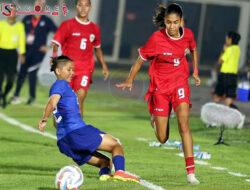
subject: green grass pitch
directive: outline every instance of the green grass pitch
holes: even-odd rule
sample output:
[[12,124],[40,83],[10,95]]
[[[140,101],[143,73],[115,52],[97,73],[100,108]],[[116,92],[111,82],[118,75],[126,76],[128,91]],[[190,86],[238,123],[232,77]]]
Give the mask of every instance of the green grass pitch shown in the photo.
[[[224,133],[225,140],[230,146],[221,145],[217,146],[212,145],[217,141],[219,134],[219,128],[205,128],[199,117],[199,116],[190,115],[190,124],[195,146],[200,144],[200,151],[205,151],[211,153],[212,157],[210,160],[201,160],[207,161],[210,165],[200,165],[196,164],[196,175],[202,184],[198,185],[188,185],[186,181],[186,173],[184,159],[175,155],[182,151],[178,149],[168,150],[161,147],[149,147],[149,141],[156,141],[153,130],[150,125],[149,119],[150,117],[147,108],[146,103],[134,100],[123,98],[113,96],[99,92],[90,90],[87,97],[85,107],[85,121],[120,139],[124,147],[126,160],[126,170],[139,176],[143,179],[152,183],[165,189],[178,190],[185,190],[194,189],[205,190],[210,189],[217,190],[236,190],[250,189],[250,183],[245,181],[250,178],[250,128],[243,128],[242,130],[230,129],[226,129]],[[75,164],[72,160],[60,153],[56,145],[56,141],[47,137],[25,131],[0,119],[0,189],[27,190],[55,190],[54,180],[56,173],[62,166]],[[99,189],[106,190],[114,189],[125,190],[140,190],[149,188],[137,184],[111,181],[101,183],[98,179],[98,169],[91,166],[85,165],[81,167],[85,178],[84,183],[81,189],[95,190]],[[37,123],[42,118],[43,108],[36,106],[28,106],[24,103],[19,105],[9,105],[5,110],[1,109],[0,112],[24,124],[37,128]],[[48,102],[48,87],[38,86],[37,103],[44,105]],[[180,140],[176,119],[171,119],[170,140]],[[52,126],[52,121],[50,121],[45,130],[55,135],[55,130]],[[247,175],[246,177],[239,177],[231,175],[227,172],[241,173]],[[222,171],[213,169],[210,166],[228,168]],[[22,95],[27,97],[27,87],[25,86]],[[146,142],[137,140],[137,138],[144,138],[149,140]]]

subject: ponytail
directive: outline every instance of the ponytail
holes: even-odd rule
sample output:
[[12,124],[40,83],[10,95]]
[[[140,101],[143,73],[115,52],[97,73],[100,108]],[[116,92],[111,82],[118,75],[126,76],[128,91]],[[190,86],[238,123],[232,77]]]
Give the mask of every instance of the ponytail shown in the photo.
[[165,27],[164,19],[166,10],[166,7],[162,6],[164,5],[160,5],[155,9],[156,13],[156,14],[153,18],[153,22],[155,26],[160,27]]

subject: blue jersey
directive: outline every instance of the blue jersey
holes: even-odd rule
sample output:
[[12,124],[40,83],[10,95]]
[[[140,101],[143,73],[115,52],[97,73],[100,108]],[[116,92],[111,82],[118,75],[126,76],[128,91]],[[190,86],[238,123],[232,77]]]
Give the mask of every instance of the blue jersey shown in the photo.
[[49,96],[56,94],[60,95],[61,97],[56,107],[53,112],[57,125],[57,139],[58,141],[64,137],[69,133],[73,131],[82,127],[86,126],[85,122],[81,119],[81,116],[79,111],[79,107],[76,95],[72,89],[69,85],[67,81],[63,80],[56,80],[56,81],[52,86],[50,90]]

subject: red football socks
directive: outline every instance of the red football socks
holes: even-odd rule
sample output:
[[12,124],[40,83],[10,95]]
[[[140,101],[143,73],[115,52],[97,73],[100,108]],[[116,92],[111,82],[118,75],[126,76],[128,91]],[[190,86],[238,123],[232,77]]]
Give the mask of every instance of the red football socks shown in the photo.
[[195,165],[194,164],[194,157],[188,157],[186,158],[185,159],[186,165],[186,169],[188,174],[194,174]]

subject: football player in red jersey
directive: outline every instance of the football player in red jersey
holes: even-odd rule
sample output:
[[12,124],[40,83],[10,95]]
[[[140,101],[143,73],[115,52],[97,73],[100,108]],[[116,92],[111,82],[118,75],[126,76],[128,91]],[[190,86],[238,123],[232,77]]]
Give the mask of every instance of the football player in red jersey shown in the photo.
[[76,5],[77,17],[64,21],[60,26],[54,36],[52,41],[53,45],[53,57],[57,56],[58,47],[61,46],[62,54],[69,57],[74,61],[75,67],[75,74],[70,84],[70,85],[76,93],[78,97],[80,111],[83,118],[83,102],[86,97],[88,88],[91,82],[92,75],[95,65],[94,61],[93,48],[97,58],[99,62],[102,66],[102,72],[104,76],[104,81],[109,77],[109,72],[106,64],[104,60],[103,54],[101,48],[100,29],[96,24],[90,21],[88,16],[91,9],[91,0],[77,0]]
[[171,111],[172,106],[176,113],[178,122],[179,132],[182,139],[183,149],[185,157],[187,173],[188,173],[187,178],[188,183],[199,184],[199,182],[196,178],[194,172],[193,143],[192,137],[189,126],[189,110],[191,106],[190,97],[190,91],[188,83],[189,72],[185,55],[190,49],[194,69],[193,76],[198,87],[200,84],[200,80],[198,75],[196,42],[195,42],[193,34],[191,30],[181,26],[182,12],[182,8],[177,4],[171,4],[166,8],[161,5],[156,9],[157,13],[153,20],[155,25],[163,29],[154,32],[143,47],[139,48],[139,57],[133,66],[127,80],[123,83],[115,85],[123,90],[127,88],[131,91],[133,87],[133,81],[137,73],[145,61],[150,60],[149,74],[150,78],[149,90],[145,96],[145,100],[148,100],[148,106],[150,113],[152,116],[152,125],[155,131],[156,136],[161,143],[165,143],[168,139],[169,135],[169,114]]

